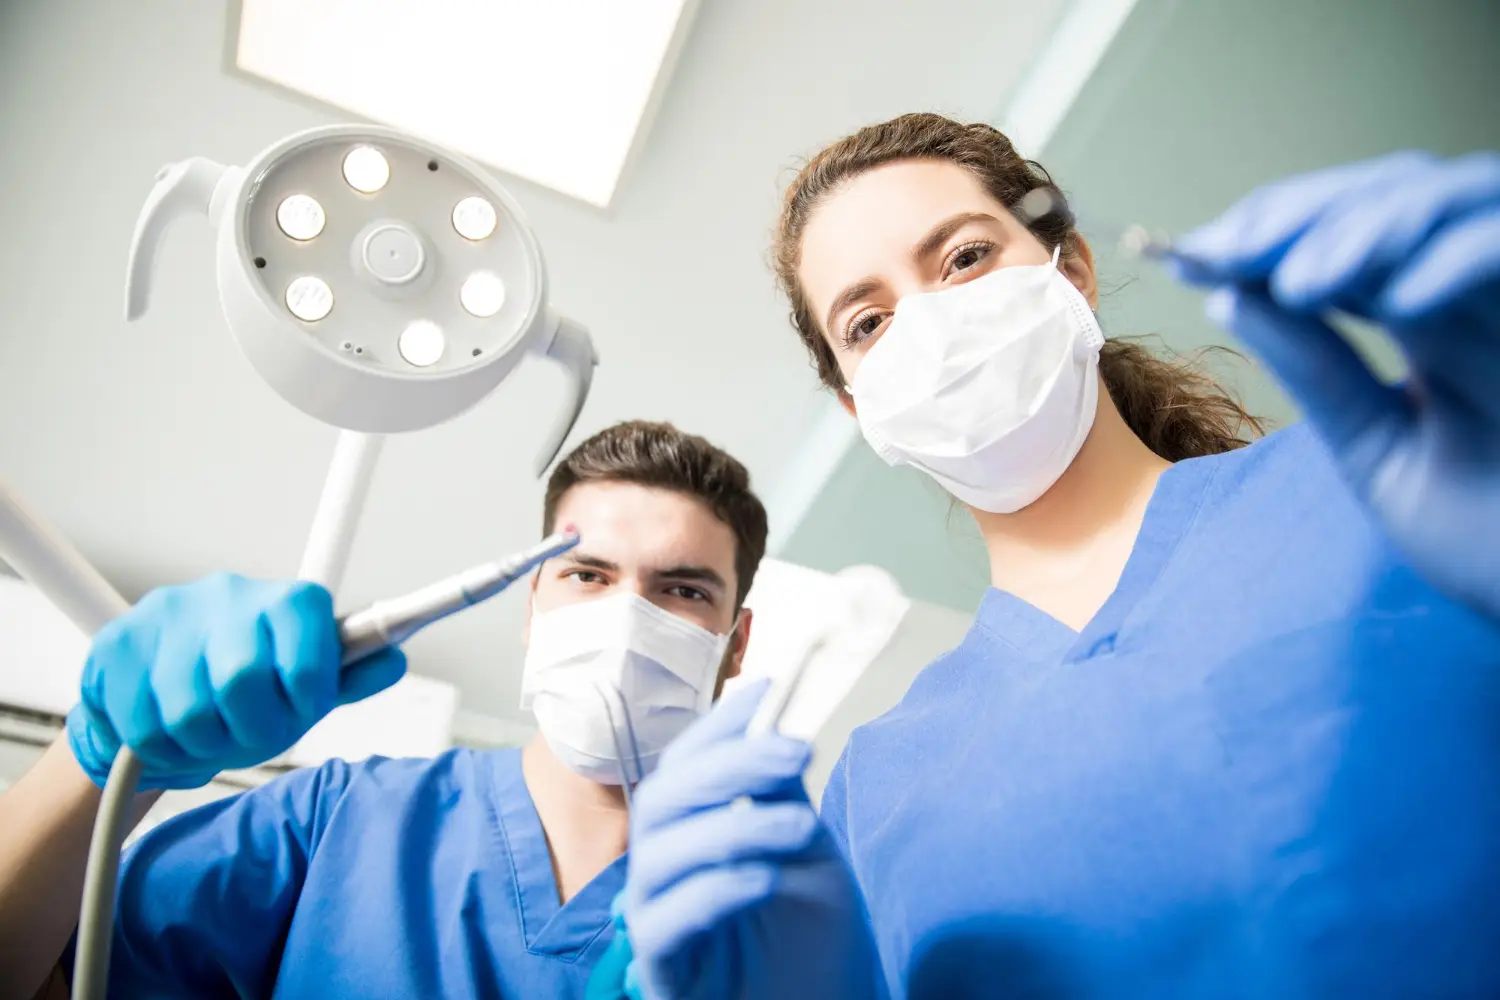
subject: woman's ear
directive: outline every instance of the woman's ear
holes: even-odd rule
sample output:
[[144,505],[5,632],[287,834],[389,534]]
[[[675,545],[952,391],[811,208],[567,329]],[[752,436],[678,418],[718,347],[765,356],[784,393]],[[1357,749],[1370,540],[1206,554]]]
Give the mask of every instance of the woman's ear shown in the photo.
[[845,387],[840,387],[835,390],[836,397],[839,403],[850,416],[857,418],[857,408],[852,396]]
[[1094,258],[1090,247],[1085,239],[1074,230],[1067,238],[1063,255],[1059,263],[1059,269],[1083,295],[1092,309],[1097,309],[1098,301],[1098,289]]

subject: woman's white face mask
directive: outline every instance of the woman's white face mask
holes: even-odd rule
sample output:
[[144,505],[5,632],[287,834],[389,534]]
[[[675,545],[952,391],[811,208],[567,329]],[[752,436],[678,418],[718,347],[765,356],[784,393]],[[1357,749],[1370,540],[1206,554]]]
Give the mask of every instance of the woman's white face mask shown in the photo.
[[1055,483],[1077,454],[1092,427],[1097,407],[1099,353],[1104,338],[1088,301],[1058,268],[1056,251],[1048,264],[1006,266],[952,288],[907,296],[900,301],[886,330],[862,358],[850,388],[864,438],[887,464],[918,467],[963,503],[987,512],[1012,513],[1032,503]]

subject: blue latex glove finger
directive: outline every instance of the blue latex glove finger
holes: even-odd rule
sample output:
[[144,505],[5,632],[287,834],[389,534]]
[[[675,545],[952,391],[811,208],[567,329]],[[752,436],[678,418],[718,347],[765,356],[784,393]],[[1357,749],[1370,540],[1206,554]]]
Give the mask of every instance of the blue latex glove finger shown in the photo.
[[[236,743],[217,708],[207,662],[204,656],[202,635],[193,630],[174,630],[163,634],[153,669],[153,686],[166,734],[187,754],[199,763],[224,759],[235,751]],[[176,665],[178,676],[169,681],[159,666],[168,663]]]
[[1403,152],[1357,163],[1308,173],[1257,189],[1215,220],[1173,240],[1177,255],[1169,265],[1181,281],[1198,285],[1256,282],[1267,279],[1290,247],[1337,202],[1369,192],[1390,190],[1405,178],[1429,169],[1437,160],[1427,153]]
[[288,584],[283,595],[265,608],[264,619],[271,635],[274,662],[287,698],[304,727],[309,728],[338,704],[340,646],[332,596],[325,588],[315,583],[299,581]]
[[1210,294],[1205,308],[1212,319],[1241,338],[1270,368],[1302,409],[1336,456],[1357,494],[1367,493],[1372,477],[1410,426],[1412,418],[1409,404],[1400,389],[1382,384],[1344,338],[1317,317],[1288,314],[1263,295],[1233,288],[1221,288]]
[[1421,323],[1451,309],[1457,302],[1478,297],[1489,308],[1487,317],[1493,325],[1500,316],[1500,253],[1500,203],[1443,229],[1404,264],[1385,290],[1377,308],[1380,319],[1395,325]]
[[[677,952],[695,936],[716,928],[743,910],[766,901],[774,891],[777,879],[776,868],[765,862],[747,862],[741,864],[702,871],[637,907],[632,907],[629,924],[632,945],[637,955],[668,954]],[[660,992],[648,988],[648,994]]]
[[678,759],[690,760],[709,746],[742,736],[769,686],[769,680],[759,680],[742,687],[721,699],[708,714],[694,723],[669,745],[660,763],[663,768],[673,767]]
[[344,669],[338,675],[337,703],[341,706],[362,700],[390,687],[403,677],[407,668],[407,659],[400,647],[389,647]]
[[690,816],[633,846],[629,856],[629,889],[632,903],[643,902],[704,869],[731,865],[745,861],[769,859],[807,849],[818,830],[817,816],[808,804],[779,803],[722,807]]
[[1271,293],[1278,303],[1294,311],[1319,312],[1338,308],[1370,318],[1388,280],[1423,244],[1449,221],[1500,199],[1500,155],[1478,154],[1412,171],[1395,180],[1390,197],[1373,198],[1358,188],[1332,201],[1305,233],[1291,245],[1271,275]]
[[297,735],[297,717],[275,667],[271,632],[264,619],[262,606],[248,601],[244,606],[226,609],[223,619],[208,633],[205,654],[216,707],[239,747],[250,753],[260,752],[271,755],[289,747]]
[[811,748],[805,743],[775,734],[762,737],[710,746],[691,760],[677,760],[669,771],[664,765],[639,786],[634,799],[633,834],[644,835],[692,814],[728,804],[741,797],[756,797],[782,793],[788,783],[797,780],[811,761]]
[[[141,760],[144,768],[169,771],[196,770],[200,766],[165,733],[151,673],[160,661],[161,636],[154,631],[122,628],[101,632],[101,639],[95,643],[85,668],[84,701],[110,720],[123,745],[128,745]],[[164,593],[162,603],[169,604],[172,595]]]

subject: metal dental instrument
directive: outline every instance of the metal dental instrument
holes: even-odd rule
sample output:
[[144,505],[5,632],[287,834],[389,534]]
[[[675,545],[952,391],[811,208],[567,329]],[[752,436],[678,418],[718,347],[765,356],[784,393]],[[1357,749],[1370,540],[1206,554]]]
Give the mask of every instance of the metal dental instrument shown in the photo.
[[[1122,226],[1092,226],[1091,230],[1102,243],[1113,243],[1119,251],[1129,257],[1159,260],[1174,256],[1175,250],[1171,237],[1165,232],[1137,224]],[[1019,221],[1028,226],[1037,220],[1053,214],[1064,214],[1071,222],[1076,222],[1076,216],[1063,197],[1052,188],[1039,188],[1027,193],[1017,202],[1012,211]]]
[[774,680],[766,692],[747,726],[745,737],[749,739],[777,732],[781,721],[811,663],[817,659],[827,645],[827,639],[825,635],[815,641],[796,665],[789,671]]
[[[620,738],[620,726],[616,721],[610,698],[611,691],[603,681],[595,681],[593,688],[600,698],[610,725],[611,735],[615,751],[617,771],[628,815],[633,812],[633,800],[632,783],[626,768],[626,756]],[[614,695],[618,696],[631,751],[630,759],[634,765],[635,783],[641,781],[644,776],[636,739],[631,721],[628,704],[618,690],[613,690]]]
[[479,565],[399,597],[378,601],[341,619],[339,630],[343,649],[342,664],[348,666],[388,646],[401,644],[422,628],[450,615],[494,596],[541,563],[574,547],[580,538],[574,533],[558,533],[506,559]]
[[[580,538],[575,532],[558,533],[508,558],[476,566],[397,598],[378,601],[341,619],[338,627],[343,648],[341,663],[344,668],[392,645],[399,645],[419,630],[458,611],[493,597],[543,562],[576,546]],[[141,766],[139,760],[122,747],[125,766],[112,769],[101,804],[91,845],[81,906],[73,994],[76,1000],[100,1000],[105,994],[112,935],[119,862]]]

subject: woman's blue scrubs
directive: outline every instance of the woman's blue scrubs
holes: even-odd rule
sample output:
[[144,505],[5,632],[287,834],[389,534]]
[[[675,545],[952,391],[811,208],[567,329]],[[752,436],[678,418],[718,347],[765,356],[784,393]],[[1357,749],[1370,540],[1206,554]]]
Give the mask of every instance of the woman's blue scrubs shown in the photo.
[[1008,593],[990,591],[962,645],[924,670],[897,709],[856,731],[827,788],[823,808],[867,895],[891,992],[897,996],[1070,998],[1500,996],[1500,629],[1434,591],[1408,569],[1338,480],[1317,438],[1299,426],[1232,454],[1180,462],[1162,476],[1116,592],[1080,635]]
[[266,786],[174,817],[140,838],[123,861],[111,971],[111,997],[155,996],[511,998],[582,997],[591,968],[612,937],[610,903],[625,879],[622,857],[561,906],[543,829],[522,777],[519,751],[459,751],[431,760],[373,760],[353,765],[338,761],[282,777]]

